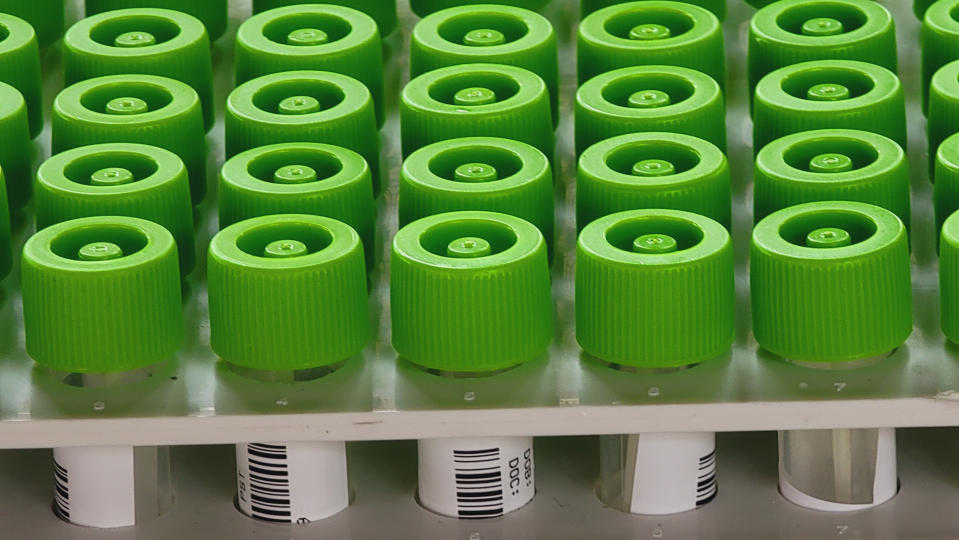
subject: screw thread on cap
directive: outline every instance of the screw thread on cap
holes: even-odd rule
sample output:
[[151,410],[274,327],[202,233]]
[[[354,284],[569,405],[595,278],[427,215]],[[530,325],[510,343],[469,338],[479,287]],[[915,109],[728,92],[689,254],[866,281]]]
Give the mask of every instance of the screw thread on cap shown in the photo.
[[892,139],[906,148],[907,136],[905,106],[903,91],[898,76],[883,67],[858,61],[842,60],[821,60],[801,63],[781,68],[767,74],[757,83],[753,111],[753,136],[754,148],[759,149],[775,139],[789,134],[818,129],[855,129],[877,133]]
[[891,13],[879,2],[856,0],[783,0],[763,7],[751,19],[749,32],[747,69],[750,90],[754,88],[763,76],[782,67],[803,62],[819,60],[853,60],[879,65],[895,73],[898,69],[895,24]]
[[[225,144],[228,157],[257,147],[283,143],[306,142],[337,145],[357,152],[367,161],[372,174],[374,194],[379,195],[383,186],[380,168],[379,140],[372,97],[366,86],[356,79],[337,73],[321,71],[291,71],[258,77],[238,86],[228,95],[225,116]],[[307,99],[311,105],[301,114],[284,114],[278,107],[292,98]],[[302,106],[291,105],[290,113]]]
[[[380,35],[387,36],[393,32],[397,26],[397,9],[396,0],[365,0],[361,3],[354,0],[325,0],[324,5],[345,6],[362,11],[376,22]],[[304,4],[315,3],[307,0],[253,0],[253,13],[256,14],[276,8],[295,5],[300,7]]]
[[959,5],[959,0],[941,0],[930,6],[925,12],[920,30],[922,83],[921,88],[922,103],[924,113],[928,110],[931,79],[939,69],[952,62],[959,59],[959,23],[953,15]]
[[725,62],[722,26],[716,16],[705,8],[687,3],[663,0],[648,0],[641,2],[625,2],[600,9],[584,17],[580,24],[577,39],[577,55],[578,79],[581,84],[600,74],[621,68],[645,65],[667,65],[684,67],[704,73],[723,85],[725,81]]
[[939,245],[939,280],[941,315],[941,328],[947,339],[955,343],[959,343],[959,213],[952,213],[945,219],[941,229]]
[[77,373],[106,373],[127,371],[152,365],[170,358],[183,341],[180,277],[177,268],[177,249],[172,235],[161,225],[138,218],[113,216],[80,218],[52,225],[33,235],[24,246],[22,261],[23,318],[27,352],[38,364],[54,370]]
[[931,177],[935,179],[936,168],[935,163],[936,152],[942,142],[956,132],[956,122],[959,122],[959,59],[945,65],[938,70],[932,78],[929,85],[928,104],[927,133],[929,152]]
[[[383,49],[381,35],[374,20],[364,12],[345,5],[305,4],[274,8],[257,14],[243,22],[237,31],[235,73],[237,85],[261,76],[289,71],[310,70],[333,72],[352,77],[365,85],[372,96],[378,127],[382,127],[385,120],[384,105],[385,98]],[[276,28],[291,28],[295,30],[278,32]]]
[[30,135],[33,139],[40,134],[43,124],[42,76],[38,42],[33,28],[23,19],[10,14],[0,13],[0,34],[6,35],[0,42],[0,81],[10,85],[19,91],[26,103],[29,119]]
[[959,209],[959,133],[945,139],[938,147],[935,164],[936,181],[934,185],[934,203],[936,224],[938,231],[946,219]]
[[375,204],[372,195],[372,181],[369,167],[363,157],[348,149],[332,145],[312,143],[288,143],[260,147],[243,152],[228,160],[222,168],[219,186],[219,224],[223,227],[252,218],[275,214],[304,214],[325,216],[344,222],[357,231],[365,248],[367,268],[372,270],[374,261]]
[[623,135],[611,138],[591,146],[580,156],[577,175],[577,198],[576,202],[577,228],[581,229],[594,220],[609,214],[630,209],[668,209],[683,210],[707,216],[728,227],[731,222],[731,183],[728,162],[720,150],[714,145],[692,136],[671,133],[653,132]]
[[908,160],[902,148],[888,137],[864,131],[840,129],[808,131],[785,136],[763,147],[756,155],[753,186],[754,219],[758,221],[777,210],[805,202],[846,200],[875,204],[894,213],[906,224],[910,223],[910,177]]
[[[722,92],[718,84],[707,75],[686,68],[670,66],[639,66],[615,70],[595,77],[580,86],[576,94],[575,113],[575,140],[577,153],[581,153],[591,145],[614,136],[640,132],[670,132],[691,135],[711,142],[722,150],[726,149],[725,106]],[[690,94],[674,94],[676,88],[691,88]]]
[[211,240],[208,257],[208,283],[212,348],[226,362],[246,368],[273,371],[289,371],[327,366],[347,359],[359,353],[366,345],[370,336],[362,244],[352,227],[331,218],[299,214],[278,214],[250,219],[226,227]]
[[398,210],[401,227],[426,216],[459,210],[481,210],[512,215],[528,221],[537,227],[544,236],[548,249],[552,246],[554,223],[553,177],[551,167],[545,155],[530,145],[509,139],[490,137],[468,137],[433,143],[411,154],[404,162],[400,173]]
[[912,301],[909,248],[905,227],[895,214],[876,206],[857,202],[828,201],[802,204],[774,212],[757,224],[753,233],[750,263],[750,277],[754,335],[763,348],[786,359],[814,362],[840,362],[872,357],[890,352],[905,342],[912,329]]
[[[192,201],[198,205],[206,193],[206,144],[200,100],[192,87],[172,79],[149,75],[112,75],[87,80],[71,85],[59,93],[54,101],[51,124],[52,138],[51,147],[54,154],[77,147],[103,143],[135,143],[159,147],[174,153],[182,159],[189,175]],[[118,111],[141,111],[132,115],[106,113],[106,109],[96,110],[89,108],[83,97],[91,93],[100,95]]]
[[31,144],[27,106],[22,96],[13,86],[0,82],[0,138],[3,142],[0,146],[0,168],[5,178],[6,193],[5,200],[11,210],[21,209],[29,202],[32,184],[30,159],[31,153]]
[[598,219],[582,229],[577,246],[577,263],[575,280],[577,341],[589,355],[616,364],[649,368],[675,367],[698,363],[720,355],[729,349],[735,334],[734,258],[729,234],[722,225],[706,217],[683,211],[654,209],[619,212]]
[[77,218],[108,215],[140,218],[160,224],[172,233],[177,243],[181,274],[185,275],[191,272],[195,263],[195,238],[189,179],[183,162],[175,154],[157,147],[138,144],[112,143],[80,147],[54,155],[40,166],[36,175],[35,211],[38,229]]
[[[466,64],[441,68],[422,74],[408,83],[402,93],[400,109],[403,153],[406,157],[419,148],[438,141],[467,136],[484,136],[509,138],[530,144],[548,156],[552,156],[555,139],[553,131],[549,97],[544,81],[533,72],[515,66],[491,64]],[[495,95],[495,103],[490,102],[493,95],[490,87],[515,89],[508,94]],[[449,93],[433,92],[433,88],[447,88]]]
[[215,41],[225,33],[227,27],[228,13],[228,0],[161,0],[85,0],[86,17],[101,13],[126,8],[155,8],[160,7],[189,14],[202,22],[205,27],[211,41]]
[[393,344],[400,356],[426,368],[452,372],[471,373],[493,372],[526,362],[544,353],[553,337],[552,306],[546,248],[541,234],[533,225],[519,218],[493,212],[461,211],[436,215],[418,220],[400,229],[393,241],[390,285]]
[[[201,21],[189,14],[174,9],[142,8],[117,9],[85,18],[71,26],[64,36],[63,47],[64,81],[67,86],[84,80],[108,75],[145,74],[166,77],[185,83],[195,90],[201,101],[205,130],[211,129],[214,123],[213,72],[209,37]],[[102,42],[104,29],[110,29],[111,35],[107,36],[108,44]]]

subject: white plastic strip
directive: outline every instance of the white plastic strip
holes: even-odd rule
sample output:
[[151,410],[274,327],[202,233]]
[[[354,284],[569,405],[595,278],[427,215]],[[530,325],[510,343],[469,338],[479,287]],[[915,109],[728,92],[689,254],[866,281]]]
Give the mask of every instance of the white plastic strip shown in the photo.
[[243,514],[267,521],[285,523],[307,523],[323,519],[338,513],[349,506],[349,490],[345,442],[301,442],[284,444],[268,443],[246,443],[236,445],[238,496],[238,505]]
[[134,466],[134,448],[130,446],[112,446],[108,447],[71,447],[54,449],[55,511],[63,519],[78,525],[101,528],[121,527],[134,525],[136,520]]
[[[854,454],[845,456],[837,455],[837,450],[830,450],[830,456],[825,456],[821,461],[829,464],[835,460],[843,459],[848,463],[836,465],[846,465],[846,469],[851,469],[850,461],[857,459],[875,460],[875,467],[872,491],[872,499],[871,503],[851,504],[827,500],[807,494],[792,484],[789,474],[784,470],[782,456],[780,457],[779,472],[779,489],[784,498],[795,504],[810,509],[833,512],[845,512],[871,508],[890,500],[898,492],[898,485],[895,428],[880,428],[878,434],[875,456],[858,456]],[[815,462],[820,461],[814,456],[809,456]]]
[[418,445],[419,483],[419,500],[424,507],[438,514],[466,519],[479,519],[497,517],[519,509],[531,501],[535,493],[533,437],[504,437],[498,438],[441,439],[419,440]]
[[701,433],[645,433],[638,435],[630,435],[627,445],[625,462],[627,474],[632,473],[632,484],[626,486],[626,493],[631,494],[629,507],[631,513],[656,515],[676,513],[691,510],[710,502],[717,495],[715,440],[715,434],[711,432]]

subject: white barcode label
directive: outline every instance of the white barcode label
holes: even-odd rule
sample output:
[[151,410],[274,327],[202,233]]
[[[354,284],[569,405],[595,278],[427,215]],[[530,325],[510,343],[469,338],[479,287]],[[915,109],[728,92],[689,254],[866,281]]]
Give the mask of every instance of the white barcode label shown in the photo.
[[419,500],[426,508],[441,514],[464,519],[479,519],[497,517],[522,507],[531,500],[535,492],[534,466],[532,438],[528,437],[512,438],[466,439],[436,439],[419,441]]
[[72,523],[91,527],[108,528],[135,525],[134,448],[128,446],[116,447],[75,447],[54,449],[54,507],[56,514]]
[[328,517],[346,508],[349,503],[349,496],[345,442],[312,442],[283,444],[269,443],[237,444],[237,478],[239,507],[245,514],[258,519],[281,523],[307,523]]
[[632,473],[630,511],[637,514],[667,514],[687,511],[706,504],[715,498],[718,492],[716,474],[715,433],[645,433],[637,435],[629,435],[624,465],[628,474]]

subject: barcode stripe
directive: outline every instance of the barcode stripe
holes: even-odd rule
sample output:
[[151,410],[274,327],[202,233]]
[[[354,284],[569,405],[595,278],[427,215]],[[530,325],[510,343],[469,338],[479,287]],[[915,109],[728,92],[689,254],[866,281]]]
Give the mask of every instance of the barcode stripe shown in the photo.
[[503,516],[504,497],[502,471],[500,465],[501,453],[499,448],[475,450],[453,450],[454,472],[458,513],[459,518],[474,519]]
[[699,459],[699,465],[698,469],[696,503],[697,507],[705,505],[714,499],[718,493],[718,485],[716,479],[716,453],[714,449],[713,451]]
[[67,470],[54,460],[54,478],[55,486],[54,509],[56,514],[62,519],[69,520],[70,516],[69,485],[69,474]]
[[292,519],[291,496],[287,458],[287,446],[261,443],[249,443],[247,447],[247,467],[249,476],[251,513],[255,518],[278,523],[290,523]]

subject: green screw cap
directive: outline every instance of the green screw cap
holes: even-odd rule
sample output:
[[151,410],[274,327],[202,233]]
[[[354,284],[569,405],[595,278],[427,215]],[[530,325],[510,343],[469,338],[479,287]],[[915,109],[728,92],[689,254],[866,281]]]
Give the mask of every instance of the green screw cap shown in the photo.
[[926,10],[937,0],[913,0],[913,11],[915,15],[918,19],[923,20]]
[[814,362],[850,361],[888,353],[905,342],[912,329],[912,301],[908,239],[904,225],[892,212],[867,203],[827,201],[802,204],[774,212],[758,223],[753,232],[750,262],[751,297],[754,335],[758,343],[768,351],[791,360]]
[[65,25],[65,17],[64,0],[0,0],[0,13],[14,16],[24,20],[32,26],[36,33],[39,46],[45,48],[60,38],[63,33]]
[[293,71],[262,76],[242,84],[232,91],[227,99],[225,119],[225,143],[227,156],[232,156],[249,149],[272,144],[295,142],[310,142],[332,144],[353,150],[365,158],[372,173],[374,193],[378,196],[384,188],[380,170],[379,141],[372,97],[365,85],[351,77],[337,73],[317,71]]
[[27,108],[25,100],[15,88],[0,81],[0,152],[0,170],[4,172],[6,183],[6,200],[11,210],[21,209],[29,202],[31,190],[31,172],[30,157],[32,151]]
[[920,31],[922,84],[921,93],[924,112],[928,110],[929,86],[934,74],[943,66],[955,60],[959,60],[959,10],[959,0],[939,0],[929,7],[925,13]]
[[613,137],[592,145],[579,158],[577,177],[576,217],[579,230],[600,217],[626,210],[645,209],[663,209],[682,210],[703,215],[715,220],[728,228],[731,224],[731,183],[728,163],[722,152],[714,145],[706,141],[689,135],[659,132],[629,134]]
[[247,19],[238,29],[235,52],[236,58],[235,70],[237,85],[263,75],[287,71],[304,70],[322,70],[350,76],[365,84],[373,96],[378,125],[382,126],[384,119],[384,71],[381,39],[375,21],[363,12],[347,7],[322,4],[310,4],[271,9]]
[[168,78],[149,75],[111,75],[82,81],[66,88],[54,99],[52,121],[52,151],[56,154],[72,148],[94,144],[124,142],[151,145],[171,151],[183,160],[189,173],[192,201],[197,205],[206,194],[206,145],[200,101],[196,92],[187,84]]
[[709,141],[724,151],[726,147],[725,106],[722,92],[716,81],[704,74],[687,68],[668,66],[639,66],[615,70],[598,76],[581,85],[576,94],[575,113],[575,136],[577,153],[581,153],[592,144],[614,136],[640,132],[669,132],[687,134]]
[[939,277],[940,293],[941,327],[943,332],[948,340],[959,344],[959,213],[952,213],[944,222],[942,226],[939,247]]
[[581,84],[598,75],[616,69],[641,65],[680,66],[703,72],[723,86],[725,79],[724,43],[721,24],[715,15],[705,8],[677,1],[647,0],[618,4],[598,10],[584,18],[579,27],[577,42],[578,77]]
[[166,9],[136,8],[111,11],[83,19],[72,26],[64,36],[63,57],[65,80],[67,85],[99,76],[138,73],[167,77],[186,83],[196,91],[203,105],[205,130],[209,130],[214,124],[213,79],[209,39],[202,23],[194,17],[185,13]]
[[753,147],[757,151],[770,142],[785,135],[817,129],[855,129],[877,133],[893,139],[902,147],[906,147],[907,134],[904,96],[898,77],[886,68],[863,62],[848,60],[823,60],[806,62],[777,69],[762,78],[756,87],[753,109]]
[[403,155],[408,156],[414,151],[433,142],[468,136],[485,136],[509,138],[530,144],[551,158],[553,154],[554,138],[547,87],[542,78],[530,71],[514,66],[491,64],[465,64],[436,69],[419,76],[408,83],[402,93],[400,111]]
[[356,152],[337,146],[313,143],[290,143],[263,146],[240,153],[227,161],[222,168],[219,191],[219,221],[222,228],[247,219],[271,214],[298,214],[319,215],[342,221],[357,231],[365,248],[367,268],[372,268],[374,251],[374,232],[375,210],[370,170],[365,160]]
[[635,367],[664,368],[695,364],[723,354],[731,347],[735,333],[735,303],[734,258],[731,237],[722,225],[706,217],[685,211],[651,209],[620,212],[597,219],[582,230],[577,245],[575,284],[577,341],[588,354],[608,362]]
[[[719,21],[723,21],[727,15],[726,0],[687,0],[686,3],[693,4],[707,9],[713,13]],[[629,0],[580,0],[580,10],[581,18],[599,9],[614,5],[626,3]]]
[[[473,5],[472,0],[410,0],[409,4],[412,11],[420,17],[426,17],[438,11],[453,7],[462,6]],[[487,3],[492,3],[523,8],[529,10],[538,11],[548,4],[550,0],[495,0]]]
[[530,145],[514,140],[491,137],[468,137],[433,143],[414,152],[404,161],[400,177],[398,210],[400,227],[429,215],[460,210],[481,210],[504,213],[524,219],[537,227],[543,235],[548,249],[552,246],[554,225],[553,177],[549,162],[543,153]]
[[857,201],[877,205],[894,213],[906,224],[910,223],[910,174],[906,155],[902,148],[892,140],[877,134],[858,130],[830,129],[808,131],[782,137],[765,146],[757,153],[754,174],[754,219],[758,221],[777,210],[802,203],[818,201]]
[[0,281],[8,275],[12,266],[12,244],[11,223],[7,200],[3,170],[0,167]]
[[212,348],[224,360],[235,365],[258,370],[285,371],[314,368],[337,363],[359,353],[369,340],[370,330],[362,243],[358,235],[350,226],[331,218],[298,214],[280,214],[247,219],[223,229],[211,240],[208,257],[208,286]]
[[412,78],[440,67],[477,63],[506,64],[528,69],[541,77],[548,87],[555,125],[558,120],[558,103],[559,73],[556,35],[551,24],[546,18],[531,10],[494,4],[478,4],[445,9],[427,16],[415,25],[412,33],[410,55],[410,70]]
[[0,82],[11,85],[22,94],[27,106],[31,139],[37,137],[43,129],[43,110],[41,68],[38,44],[33,28],[24,20],[8,14],[0,13]]
[[481,211],[458,211],[426,217],[405,226],[394,236],[391,266],[390,297],[393,345],[400,356],[429,369],[466,373],[492,372],[521,364],[545,352],[553,337],[552,305],[546,246],[542,235],[537,228],[525,220],[504,214]]
[[[365,0],[361,2],[354,0],[325,0],[322,4],[345,6],[360,10],[374,19],[379,27],[379,31],[382,36],[388,36],[397,26],[397,11],[396,0]],[[310,4],[317,3],[312,0],[253,0],[253,12],[257,13],[276,8],[286,6]]]
[[959,59],[949,63],[940,68],[933,77],[929,86],[928,102],[929,112],[927,122],[927,131],[931,173],[935,173],[935,158],[937,149],[944,140],[959,130],[959,75]]
[[163,8],[188,14],[202,22],[205,27],[211,41],[220,38],[226,31],[228,19],[228,0],[205,0],[201,1],[193,0],[86,0],[85,7],[87,17],[109,11],[132,8]]
[[856,60],[883,66],[894,73],[897,69],[895,25],[892,15],[881,4],[868,0],[783,0],[762,8],[753,16],[750,26],[748,65],[750,88],[754,87],[764,75],[781,67],[807,61],[833,59]]
[[60,223],[39,231],[28,240],[23,248],[22,275],[23,314],[27,353],[39,364],[55,370],[78,373],[104,373],[126,371],[152,365],[170,358],[183,342],[181,294],[176,245],[170,233],[160,225],[140,218],[110,216],[81,218]]
[[83,217],[104,215],[137,217],[160,224],[173,234],[178,247],[180,272],[185,275],[191,272],[195,263],[195,247],[192,209],[188,174],[182,160],[171,152],[160,148],[140,144],[110,143],[80,147],[56,154],[41,165],[36,174],[35,201],[37,230],[57,223]]
[[944,221],[959,208],[959,134],[954,134],[946,139],[939,145],[934,166],[936,178],[934,186],[934,202],[937,231],[941,227]]

